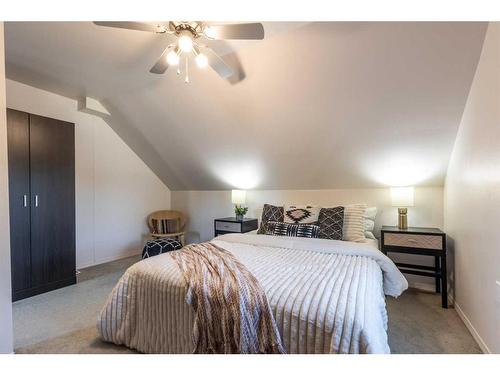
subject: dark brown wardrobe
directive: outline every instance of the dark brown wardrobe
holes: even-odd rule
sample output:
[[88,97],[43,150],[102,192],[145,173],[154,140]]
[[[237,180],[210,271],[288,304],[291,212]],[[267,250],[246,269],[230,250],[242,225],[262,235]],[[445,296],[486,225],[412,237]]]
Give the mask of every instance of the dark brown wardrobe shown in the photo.
[[13,301],[76,283],[75,264],[75,186],[74,147],[74,124],[14,110],[8,109],[7,114],[9,181],[12,287]]

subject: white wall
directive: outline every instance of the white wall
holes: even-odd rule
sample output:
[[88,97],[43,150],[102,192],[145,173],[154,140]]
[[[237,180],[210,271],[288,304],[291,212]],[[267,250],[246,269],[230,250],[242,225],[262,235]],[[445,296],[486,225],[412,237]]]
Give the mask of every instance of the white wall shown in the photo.
[[484,349],[496,353],[500,353],[500,285],[495,284],[500,282],[500,246],[498,225],[500,224],[500,23],[490,23],[486,36],[480,60],[463,115],[449,166],[445,187],[445,228],[455,245],[450,249],[455,253],[455,301],[457,310],[462,316]]
[[[272,190],[260,191],[256,190],[247,192],[247,204],[250,210],[246,217],[257,217],[264,203],[280,205],[287,204],[314,204],[326,206],[355,203],[365,203],[371,206],[376,206],[379,210],[376,221],[375,235],[378,236],[381,225],[397,225],[397,208],[391,207],[389,188],[377,188],[375,189],[343,189],[321,190]],[[190,233],[187,237],[188,242],[206,241],[214,236],[213,219],[234,215],[230,191],[172,191],[172,207],[188,214],[188,229]],[[443,227],[443,189],[439,187],[415,188],[415,207],[409,208],[409,226]],[[433,279],[408,275],[407,279],[415,286],[431,289],[433,284]],[[411,256],[403,258],[421,264],[432,265],[432,258]],[[391,255],[394,260],[404,259],[400,256]]]
[[6,129],[5,94],[4,45],[4,33],[3,22],[0,22],[0,353],[13,353],[12,318],[10,256],[9,206],[8,187],[7,137]]
[[168,209],[170,205],[170,191],[128,146],[116,134],[102,118],[77,111],[77,101],[7,79],[7,107],[75,123],[76,216],[76,239],[77,267],[80,268],[140,253],[144,234],[148,232],[145,222],[146,214],[159,209]]

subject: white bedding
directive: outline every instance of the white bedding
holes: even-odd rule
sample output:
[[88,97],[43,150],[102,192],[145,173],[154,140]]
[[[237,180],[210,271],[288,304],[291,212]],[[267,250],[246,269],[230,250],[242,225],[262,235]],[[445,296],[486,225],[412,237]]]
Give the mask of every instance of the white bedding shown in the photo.
[[379,249],[379,244],[378,239],[374,239],[366,238],[365,240],[365,244],[366,244],[373,247],[377,249]]
[[[391,260],[369,243],[356,243],[318,239],[267,236],[252,234],[228,234],[212,240],[215,244],[233,253],[255,276],[264,288],[277,323],[287,353],[390,353],[387,338],[387,317],[384,294],[398,297],[408,286],[406,280]],[[142,352],[155,353],[189,353],[193,348],[191,337],[193,317],[192,309],[185,301],[186,288],[181,273],[168,253],[139,262],[128,269],[111,294],[99,317],[98,328],[102,338],[107,341],[126,345]]]

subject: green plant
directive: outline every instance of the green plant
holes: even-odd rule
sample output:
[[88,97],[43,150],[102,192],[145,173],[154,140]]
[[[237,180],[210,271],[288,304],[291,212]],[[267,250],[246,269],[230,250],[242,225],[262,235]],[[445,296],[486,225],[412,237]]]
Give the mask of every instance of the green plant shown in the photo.
[[244,207],[236,205],[235,208],[235,213],[238,217],[239,215],[244,216],[248,211],[248,207]]

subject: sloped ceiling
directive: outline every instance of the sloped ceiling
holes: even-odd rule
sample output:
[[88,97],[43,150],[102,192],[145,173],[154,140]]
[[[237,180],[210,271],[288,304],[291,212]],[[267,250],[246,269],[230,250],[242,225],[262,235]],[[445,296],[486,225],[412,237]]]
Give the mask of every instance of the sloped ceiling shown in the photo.
[[480,53],[487,23],[264,23],[267,38],[262,41],[209,42],[233,67],[240,67],[239,79],[232,83],[221,79],[211,70],[191,69],[191,83],[187,85],[171,70],[161,77],[147,72],[169,41],[164,36],[135,31],[108,29],[85,23],[35,22],[31,23],[6,23],[6,69],[8,78],[74,98],[90,96],[101,101],[112,115],[106,120],[115,130],[172,190],[210,190],[234,188],[288,189],[359,188],[393,185],[442,185],[453,144]]

